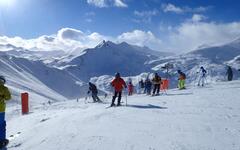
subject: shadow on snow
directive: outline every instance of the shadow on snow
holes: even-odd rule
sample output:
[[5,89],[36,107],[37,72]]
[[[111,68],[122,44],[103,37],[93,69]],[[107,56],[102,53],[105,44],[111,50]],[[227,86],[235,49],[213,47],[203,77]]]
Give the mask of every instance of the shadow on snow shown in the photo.
[[171,94],[167,93],[167,96],[171,96],[182,95],[193,95],[193,93],[179,93]]
[[146,105],[127,105],[127,107],[130,107],[144,109],[167,109],[167,107],[163,107],[150,104]]

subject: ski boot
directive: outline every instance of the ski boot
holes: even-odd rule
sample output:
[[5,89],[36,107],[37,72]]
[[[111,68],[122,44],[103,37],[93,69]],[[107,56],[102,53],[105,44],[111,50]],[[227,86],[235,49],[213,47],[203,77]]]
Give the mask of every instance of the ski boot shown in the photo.
[[1,149],[7,146],[9,142],[9,140],[7,139],[3,139],[5,140],[0,141],[0,149]]

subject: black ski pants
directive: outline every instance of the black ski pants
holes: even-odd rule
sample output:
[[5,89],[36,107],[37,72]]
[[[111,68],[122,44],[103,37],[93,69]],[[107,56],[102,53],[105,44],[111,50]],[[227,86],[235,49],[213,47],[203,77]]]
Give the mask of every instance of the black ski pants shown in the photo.
[[117,92],[119,91],[115,91],[114,94],[112,101],[112,103],[113,105],[117,96],[118,98],[118,105],[120,105],[121,101],[121,99],[122,91]]
[[94,102],[100,102],[101,101],[97,95],[97,93],[92,93],[92,97]]
[[159,94],[160,90],[160,84],[154,84],[153,95],[154,95],[157,90],[157,94]]

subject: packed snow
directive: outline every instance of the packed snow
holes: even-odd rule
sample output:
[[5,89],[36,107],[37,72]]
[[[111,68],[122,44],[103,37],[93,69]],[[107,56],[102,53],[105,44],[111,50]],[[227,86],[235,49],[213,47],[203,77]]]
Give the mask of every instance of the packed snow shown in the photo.
[[[31,106],[29,115],[21,115],[20,104],[12,104],[8,105],[6,113],[7,125],[7,136],[19,134],[16,138],[11,141],[8,146],[8,150],[41,150],[45,149],[52,150],[145,150],[210,150],[240,150],[240,102],[239,100],[240,80],[230,82],[217,82],[213,84],[209,84],[205,87],[192,86],[188,85],[186,90],[171,89],[167,91],[167,95],[163,93],[159,96],[152,97],[142,94],[121,97],[123,102],[121,107],[105,108],[110,105],[111,95],[106,98],[100,97],[105,103],[90,103],[92,99],[79,99],[78,103],[76,99],[69,101],[56,102],[51,104],[35,104]],[[32,97],[29,102],[32,103],[34,97]]]

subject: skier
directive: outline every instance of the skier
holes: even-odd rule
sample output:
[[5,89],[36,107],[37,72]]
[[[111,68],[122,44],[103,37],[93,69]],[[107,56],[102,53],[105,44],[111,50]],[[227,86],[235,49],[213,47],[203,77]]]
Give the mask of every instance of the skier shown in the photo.
[[144,83],[142,78],[139,82],[140,93],[139,91],[140,95],[142,93],[144,93]]
[[207,71],[205,70],[203,66],[201,66],[200,69],[200,71],[196,73],[200,73],[198,84],[199,87],[200,85],[201,82],[201,86],[204,86],[204,82],[206,79],[206,75]]
[[186,75],[180,70],[177,71],[179,75],[178,82],[178,87],[180,90],[185,89],[187,89],[185,87],[185,83]]
[[0,76],[0,149],[4,147],[8,144],[9,140],[7,139],[6,138],[6,128],[5,113],[6,101],[11,99],[11,95],[7,87],[5,86],[4,85],[6,81],[4,77],[2,76]]
[[133,94],[133,91],[134,87],[131,81],[130,81],[128,85],[128,94],[129,96]]
[[229,65],[226,73],[228,80],[228,81],[232,81],[233,76],[233,72],[231,67]]
[[161,77],[157,74],[159,73],[155,73],[155,75],[153,79],[152,80],[153,86],[154,84],[153,94],[152,95],[154,96],[156,91],[157,91],[156,95],[159,95],[161,82]]
[[125,81],[120,77],[120,73],[116,73],[115,75],[115,79],[111,82],[112,87],[114,87],[114,95],[112,99],[111,107],[116,105],[115,104],[115,102],[114,104],[116,97],[118,97],[118,101],[117,106],[120,106],[121,104],[121,99],[122,91],[124,87],[127,88]]
[[145,90],[147,94],[147,95],[151,95],[152,83],[149,78],[146,78],[145,83],[145,89],[147,90]]
[[98,91],[96,85],[92,84],[94,83],[89,82],[89,88],[88,95],[91,91],[92,95],[93,102],[102,102],[97,95],[98,93]]

